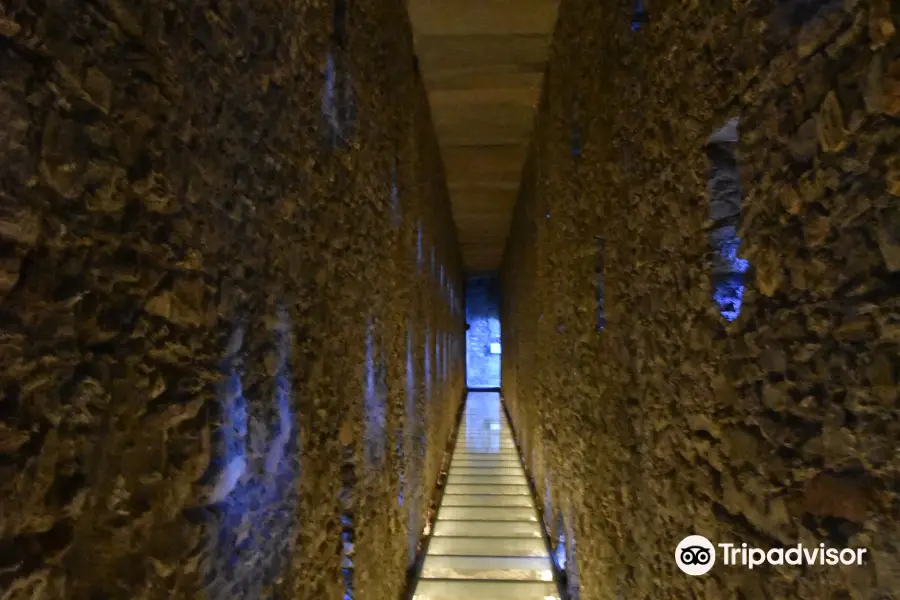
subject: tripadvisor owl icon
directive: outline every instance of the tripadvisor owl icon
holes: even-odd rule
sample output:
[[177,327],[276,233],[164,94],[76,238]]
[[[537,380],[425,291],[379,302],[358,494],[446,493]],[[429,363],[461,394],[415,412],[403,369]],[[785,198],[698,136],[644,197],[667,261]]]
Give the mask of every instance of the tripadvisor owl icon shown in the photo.
[[697,535],[690,535],[682,540],[678,545],[675,552],[676,563],[680,570],[687,574],[694,576],[706,574],[712,567],[715,563],[716,556],[715,547],[707,538]]

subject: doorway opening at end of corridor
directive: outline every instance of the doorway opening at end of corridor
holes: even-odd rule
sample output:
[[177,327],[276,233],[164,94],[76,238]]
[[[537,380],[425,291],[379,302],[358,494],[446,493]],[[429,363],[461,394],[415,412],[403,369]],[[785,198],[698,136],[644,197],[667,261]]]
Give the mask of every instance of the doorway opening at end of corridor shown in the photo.
[[500,304],[499,283],[497,275],[474,275],[468,278],[466,288],[466,317],[467,321],[466,344],[466,368],[467,388],[472,389],[498,389],[501,384],[501,366],[502,346],[500,322]]

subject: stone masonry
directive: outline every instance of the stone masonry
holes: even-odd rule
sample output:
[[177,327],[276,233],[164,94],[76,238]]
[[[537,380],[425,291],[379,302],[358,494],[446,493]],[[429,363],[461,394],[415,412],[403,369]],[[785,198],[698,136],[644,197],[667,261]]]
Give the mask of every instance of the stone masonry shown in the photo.
[[[569,570],[579,577],[581,599],[819,599],[887,600],[900,591],[900,487],[898,392],[900,339],[900,4],[892,0],[641,2],[646,18],[632,20],[633,3],[563,0],[536,126],[503,269],[504,393],[553,533],[570,531]],[[708,577],[688,577],[676,569],[673,549],[688,533],[765,548],[796,544],[867,547],[869,559],[863,567],[730,569],[716,567]],[[737,257],[747,262],[739,317],[729,322],[713,297],[713,267],[730,277],[739,272],[718,262],[709,238],[727,215],[710,205],[709,188],[740,190]],[[740,182],[718,176],[710,158],[732,149],[710,136],[736,117],[739,137],[735,150]],[[595,265],[603,264],[605,329],[596,327]],[[602,261],[597,261],[595,238],[604,240]]]
[[180,0],[10,0],[0,4],[0,599],[7,600],[323,599],[394,600],[401,592],[448,436],[465,388],[461,264],[424,88],[414,68],[411,33],[403,2],[366,0],[236,1]]

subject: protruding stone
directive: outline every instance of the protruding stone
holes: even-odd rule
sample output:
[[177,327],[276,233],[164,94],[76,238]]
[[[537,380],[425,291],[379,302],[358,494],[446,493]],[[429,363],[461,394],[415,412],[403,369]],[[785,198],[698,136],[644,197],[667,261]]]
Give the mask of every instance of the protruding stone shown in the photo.
[[0,159],[6,167],[16,171],[15,167],[20,167],[20,176],[24,179],[33,175],[33,161],[27,146],[28,134],[30,127],[28,107],[23,98],[19,98],[5,89],[0,88],[0,130]]
[[836,95],[833,91],[828,93],[816,117],[816,124],[819,143],[825,152],[838,152],[846,146],[848,133],[845,128],[843,111]]
[[780,188],[781,191],[780,198],[782,205],[787,212],[792,215],[799,215],[802,211],[804,204],[803,200],[797,190],[793,185],[785,185]]
[[885,266],[892,272],[896,272],[900,271],[900,234],[900,228],[891,222],[887,222],[881,224],[877,232],[876,238]]
[[85,169],[86,154],[79,144],[79,125],[73,121],[62,118],[58,112],[52,112],[48,118],[44,126],[42,149],[41,173],[46,183],[64,198],[76,198],[83,190],[82,176]]
[[833,38],[840,31],[845,19],[846,12],[826,9],[821,11],[811,20],[801,27],[797,40],[797,54],[801,59],[809,56]]
[[761,352],[759,361],[761,366],[768,372],[783,373],[787,368],[787,358],[786,354],[782,348],[770,346]]
[[13,428],[4,423],[0,423],[0,454],[10,454],[15,452],[25,444],[31,437],[30,432]]
[[[99,180],[100,184],[93,193],[88,194],[84,204],[90,212],[106,213],[118,213],[124,209],[126,197],[124,191],[118,188],[120,183],[125,181],[127,173],[121,167],[107,167],[99,170],[106,175]],[[91,168],[95,167],[98,163],[92,163]]]
[[120,0],[108,0],[107,5],[117,24],[121,27],[124,32],[133,37],[138,38],[143,34],[143,28],[138,17],[130,12],[131,9]]
[[739,464],[746,462],[752,463],[758,455],[759,449],[759,439],[740,428],[732,427],[727,430],[724,437],[726,451],[731,459],[735,461]]
[[132,188],[135,193],[139,196],[146,209],[152,213],[165,214],[173,214],[177,211],[179,207],[174,194],[169,183],[163,175],[159,173],[152,173],[149,177],[133,183]]
[[768,297],[772,297],[782,284],[784,280],[784,270],[778,257],[769,256],[767,260],[760,262],[756,267],[756,274],[755,278],[757,287],[762,294]]
[[763,404],[767,407],[774,410],[779,411],[785,410],[790,402],[790,397],[781,385],[767,383],[763,385],[762,398]]
[[866,21],[863,14],[857,13],[851,26],[838,35],[837,39],[826,48],[826,54],[829,58],[834,59],[838,58],[847,48],[854,47],[859,44],[859,39],[864,33],[866,29]]
[[702,431],[706,432],[716,439],[721,438],[721,429],[719,425],[710,419],[707,415],[700,413],[693,413],[686,416],[688,423],[692,430],[697,431]]
[[877,113],[882,111],[883,82],[884,68],[882,53],[875,53],[870,60],[868,68],[865,74],[865,80],[862,92],[866,110],[870,113]]
[[816,120],[811,118],[804,122],[797,131],[790,139],[788,145],[791,152],[795,160],[802,161],[809,161],[816,153],[818,148],[817,129]]
[[882,90],[881,108],[886,113],[892,116],[896,116],[900,115],[900,57],[891,63],[888,68],[883,81]]
[[353,442],[354,436],[354,428],[352,422],[349,420],[345,420],[341,427],[339,434],[339,442],[344,446],[349,446]]
[[177,279],[171,290],[166,290],[161,292],[147,302],[145,309],[150,313],[164,318],[178,325],[185,326],[199,326],[206,321],[207,312],[204,303],[205,292],[202,278],[183,278]]
[[104,113],[108,113],[111,107],[111,103],[113,87],[112,81],[101,71],[97,67],[92,67],[87,70],[83,84],[83,88],[97,106],[102,109]]
[[32,247],[36,244],[41,230],[40,216],[27,207],[15,206],[10,198],[0,195],[0,239],[6,239],[25,246]]
[[872,337],[873,321],[868,317],[863,316],[852,319],[845,322],[838,326],[834,331],[834,336],[839,340],[843,342],[861,342]]
[[21,25],[10,18],[6,17],[0,16],[0,36],[8,37],[12,37],[18,34],[21,30]]
[[15,258],[4,258],[0,260],[0,295],[5,294],[11,290],[15,286],[19,279],[22,263],[21,259]]
[[841,518],[856,523],[863,523],[866,519],[868,508],[868,495],[863,481],[853,478],[847,478],[821,473],[808,483],[804,492],[804,507],[805,511],[816,516]]
[[171,315],[172,297],[170,293],[167,291],[159,294],[148,301],[144,309],[149,313],[163,318],[169,320]]
[[872,49],[878,49],[885,45],[896,33],[896,29],[893,22],[891,14],[891,5],[889,0],[873,0],[869,13],[869,35]]
[[866,375],[873,386],[887,388],[894,388],[897,384],[893,364],[890,355],[884,352],[880,352],[874,356],[871,363],[866,369]]
[[891,195],[900,197],[900,157],[895,156],[890,160],[888,162],[887,169],[885,176],[886,189]]
[[813,215],[808,217],[804,226],[804,232],[805,238],[810,247],[818,247],[823,245],[827,239],[831,229],[831,223],[829,218],[821,215]]

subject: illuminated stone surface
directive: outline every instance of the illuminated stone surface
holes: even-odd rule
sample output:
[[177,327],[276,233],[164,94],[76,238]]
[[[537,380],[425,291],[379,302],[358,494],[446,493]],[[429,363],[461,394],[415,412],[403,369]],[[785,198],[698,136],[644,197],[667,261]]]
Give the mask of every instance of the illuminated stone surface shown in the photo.
[[[900,215],[897,210],[898,93],[900,5],[889,0],[752,2],[744,3],[562,0],[528,164],[523,173],[502,273],[503,393],[553,541],[563,533],[567,578],[578,580],[581,598],[844,598],[889,595],[898,588],[896,459],[900,299],[896,280]],[[689,534],[767,548],[797,544],[867,547],[872,560],[860,568],[729,572],[716,565],[710,577],[684,577],[671,560],[674,547]],[[603,239],[603,310],[606,326],[597,331],[596,238]],[[579,132],[580,155],[572,156],[572,131]]]
[[[401,2],[221,1],[13,2],[0,6],[0,386],[0,591],[3,600],[335,599],[398,598],[418,543],[446,442],[464,392],[462,299],[447,292],[463,289],[460,255],[424,86],[413,71],[412,34]],[[435,274],[416,270],[416,235],[433,255]]]
[[[508,598],[527,600],[544,600],[549,597],[557,598],[558,591],[553,580],[553,569],[535,508],[530,497],[524,472],[521,467],[491,466],[499,456],[513,456],[512,433],[500,406],[499,393],[469,391],[441,505],[438,509],[428,549],[414,593],[416,599],[464,600],[470,598],[504,600]],[[470,476],[478,482],[478,494],[472,492],[466,476],[454,478],[454,472],[478,473]],[[480,467],[457,466],[469,456],[479,456],[485,460]],[[506,495],[509,488],[525,490],[524,495]]]
[[[897,439],[900,366],[900,212],[900,4],[891,0],[708,2],[556,0],[217,0],[0,1],[0,600],[397,600],[425,535],[457,554],[429,562],[428,577],[418,592],[423,596],[520,598],[557,591],[537,565],[554,564],[572,598],[784,598],[840,600],[888,598],[900,588]],[[501,263],[502,341],[488,327],[483,352],[501,344],[503,393],[525,463],[500,426],[486,431],[466,420],[449,475],[444,514],[492,519],[433,522],[435,486],[465,386],[465,280]],[[683,576],[672,565],[672,548],[688,533],[767,547],[804,543],[866,547],[870,560],[860,568]],[[540,507],[551,548],[534,536],[537,522],[517,518]],[[505,570],[512,581],[476,581]]]

